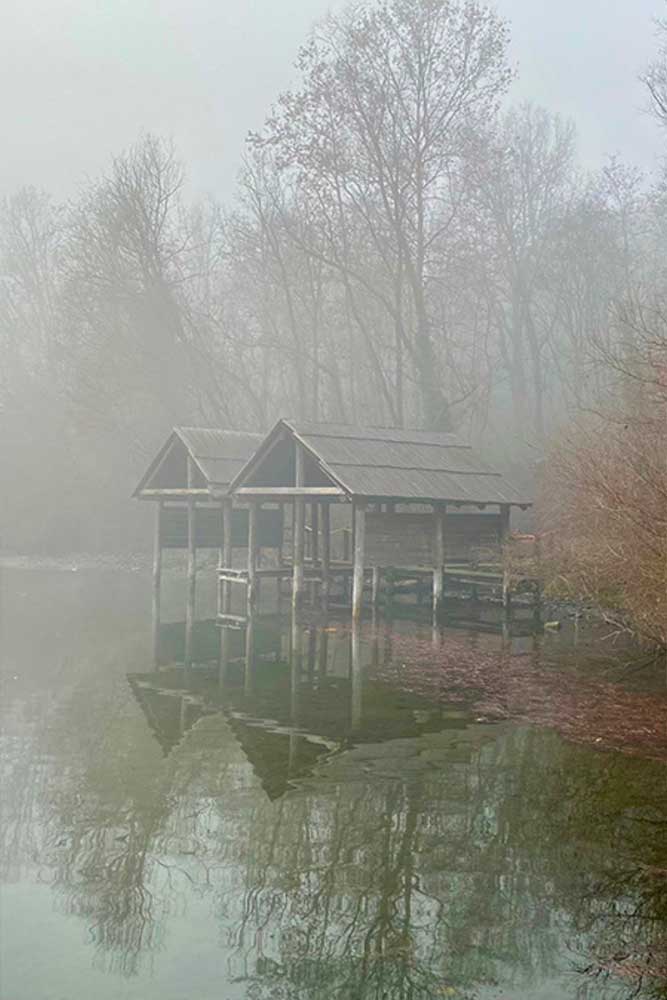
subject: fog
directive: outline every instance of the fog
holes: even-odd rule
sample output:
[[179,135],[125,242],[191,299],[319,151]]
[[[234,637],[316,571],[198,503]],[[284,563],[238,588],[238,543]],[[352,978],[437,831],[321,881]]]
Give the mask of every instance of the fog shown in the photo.
[[[591,469],[602,427],[608,447],[599,481],[580,482],[549,516],[555,526],[566,508],[581,526],[607,484],[648,448],[647,462],[662,451],[667,227],[665,144],[667,121],[667,28],[654,19],[667,11],[664,0],[634,0],[627,3],[429,0],[367,0],[349,5],[317,3],[32,2],[9,1],[0,46],[3,136],[0,218],[0,434],[2,543],[13,550],[109,550],[147,548],[151,532],[131,496],[141,473],[174,426],[208,426],[266,433],[279,417],[455,432],[535,496],[538,470],[546,468],[559,486]],[[648,500],[643,466],[630,493],[660,511],[663,471],[657,471]],[[612,427],[635,429],[613,444]],[[567,459],[552,456],[568,440]]]
[[[23,183],[43,187],[59,197],[69,196],[86,177],[99,173],[111,157],[146,132],[171,137],[185,162],[192,191],[226,197],[232,192],[247,130],[259,127],[276,94],[293,80],[292,62],[313,21],[344,5],[320,0],[180,0],[27,0],[5,0],[0,38],[0,118],[3,123],[3,151],[0,164],[0,193],[7,194]],[[656,50],[654,18],[662,12],[661,0],[559,0],[498,0],[497,10],[511,22],[510,60],[520,71],[511,97],[532,100],[576,121],[582,157],[588,165],[600,164],[606,155],[618,153],[630,162],[650,170],[662,152],[658,134],[645,114],[646,98],[637,76]]]

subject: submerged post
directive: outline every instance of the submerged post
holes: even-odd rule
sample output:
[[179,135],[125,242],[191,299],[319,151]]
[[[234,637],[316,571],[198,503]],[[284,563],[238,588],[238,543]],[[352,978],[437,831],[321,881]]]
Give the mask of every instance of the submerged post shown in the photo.
[[505,613],[509,614],[511,610],[511,581],[510,570],[508,562],[508,553],[506,550],[510,536],[510,504],[499,504],[500,514],[500,536],[502,567],[502,602]]
[[352,605],[352,613],[353,621],[358,621],[361,615],[363,600],[364,574],[365,544],[366,510],[365,502],[354,501],[354,523],[355,527],[354,540],[353,592]]
[[[303,496],[295,496],[294,503],[293,561],[293,582],[292,605],[294,610],[298,609],[301,605],[303,597],[304,581],[304,547],[305,525],[305,502]],[[299,444],[295,442],[295,487],[302,487],[304,483],[303,452]]]
[[361,729],[363,708],[363,672],[360,637],[358,624],[355,620],[352,627],[351,642],[351,731],[356,733]]
[[329,600],[330,576],[330,556],[331,552],[330,541],[330,508],[328,503],[324,502],[322,505],[321,516],[322,539],[321,556],[321,577],[322,581],[321,590],[321,603],[323,610],[327,611]]
[[[194,496],[189,495],[187,501],[187,532],[188,536],[187,589],[185,639],[185,650],[184,659],[186,668],[191,665],[193,657],[193,642],[196,595],[196,509]],[[193,460],[188,455],[188,490],[193,488],[195,473]]]
[[162,550],[161,538],[162,526],[163,501],[159,501],[156,507],[154,538],[152,604],[153,648],[153,657],[155,666],[158,667],[159,653],[159,634],[161,611],[161,584]]
[[444,605],[444,586],[446,551],[446,504],[435,504],[434,509],[434,543],[435,553],[433,577],[433,612],[435,620],[441,617]]

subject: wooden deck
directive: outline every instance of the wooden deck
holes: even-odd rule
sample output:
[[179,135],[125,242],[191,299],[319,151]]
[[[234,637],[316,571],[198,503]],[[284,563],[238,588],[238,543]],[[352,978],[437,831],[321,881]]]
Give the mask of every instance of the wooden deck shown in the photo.
[[[364,568],[364,587],[370,586],[373,594],[373,606],[388,605],[396,598],[403,596],[414,596],[417,604],[428,602],[431,597],[433,568],[421,566],[408,567]],[[444,568],[444,581],[446,589],[460,594],[468,591],[471,598],[475,600],[484,598],[501,601],[507,577],[500,564],[481,564],[447,563]],[[336,599],[332,594],[331,607],[346,608],[351,605],[349,591],[353,579],[354,565],[346,561],[332,561],[329,568],[329,581],[342,586],[343,593]],[[517,574],[512,577],[511,596],[532,594],[535,606],[539,607],[541,597],[539,579],[527,574]],[[282,580],[292,580],[293,568],[291,562],[285,562],[278,566],[258,567],[255,572],[257,580],[276,580],[280,589]],[[249,586],[249,572],[240,568],[220,568],[218,572],[220,594],[223,584]],[[217,620],[219,625],[242,628],[248,619],[242,615],[223,613],[220,599]],[[306,562],[303,568],[305,584],[314,585],[322,583],[321,566]]]

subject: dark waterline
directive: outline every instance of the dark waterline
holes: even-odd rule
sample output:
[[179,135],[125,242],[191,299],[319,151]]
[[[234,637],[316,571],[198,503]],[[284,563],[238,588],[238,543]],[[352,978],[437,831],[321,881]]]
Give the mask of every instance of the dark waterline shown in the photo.
[[[571,678],[600,673],[609,654],[557,635],[514,639],[470,629],[433,636],[427,627],[405,622],[365,629],[355,650],[348,628],[263,619],[255,629],[251,671],[245,668],[243,635],[233,635],[224,678],[214,663],[185,672],[176,663],[183,634],[178,623],[161,629],[161,670],[153,665],[148,581],[141,572],[4,570],[0,592],[3,705],[1,997],[6,1000],[274,998],[278,1000],[472,998],[666,997],[667,988],[667,766],[661,761],[591,748],[545,727],[492,717],[472,683],[431,690],[401,681],[418,673],[433,640],[472,662],[495,656],[503,643],[512,664],[527,656],[532,669]],[[197,634],[198,660],[217,656],[218,632],[203,624]],[[174,574],[165,587],[165,609],[178,617],[184,581]],[[200,613],[210,613],[213,595],[202,594]]]

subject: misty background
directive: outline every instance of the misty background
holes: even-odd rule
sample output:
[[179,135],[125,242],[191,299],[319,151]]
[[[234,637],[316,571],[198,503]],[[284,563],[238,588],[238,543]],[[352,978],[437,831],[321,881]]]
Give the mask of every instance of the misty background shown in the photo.
[[[102,171],[112,157],[147,131],[171,138],[184,161],[193,193],[231,196],[247,130],[260,127],[276,94],[294,82],[293,61],[314,21],[345,6],[342,0],[132,0],[5,0],[0,38],[0,118],[3,123],[3,152],[0,162],[0,193],[7,194],[24,183],[46,188],[59,198],[72,195],[85,179]],[[511,25],[509,60],[520,72],[510,92],[513,100],[530,99],[574,120],[578,130],[581,156],[588,166],[599,165],[607,155],[617,154],[642,169],[653,169],[662,153],[660,138],[645,112],[647,98],[638,77],[656,50],[656,31],[653,19],[663,14],[662,0],[497,0],[496,9]]]
[[380,4],[268,3],[8,2],[0,45],[0,94],[4,141],[0,169],[0,469],[0,545],[26,552],[134,550],[150,546],[149,514],[130,499],[133,486],[175,423],[267,431],[278,416],[454,430],[517,480],[529,478],[557,434],[581,413],[596,411],[613,382],[614,357],[639,363],[650,311],[663,294],[667,223],[665,139],[641,78],[665,42],[654,19],[667,13],[663,0],[545,4],[515,0],[449,6],[442,0]]

